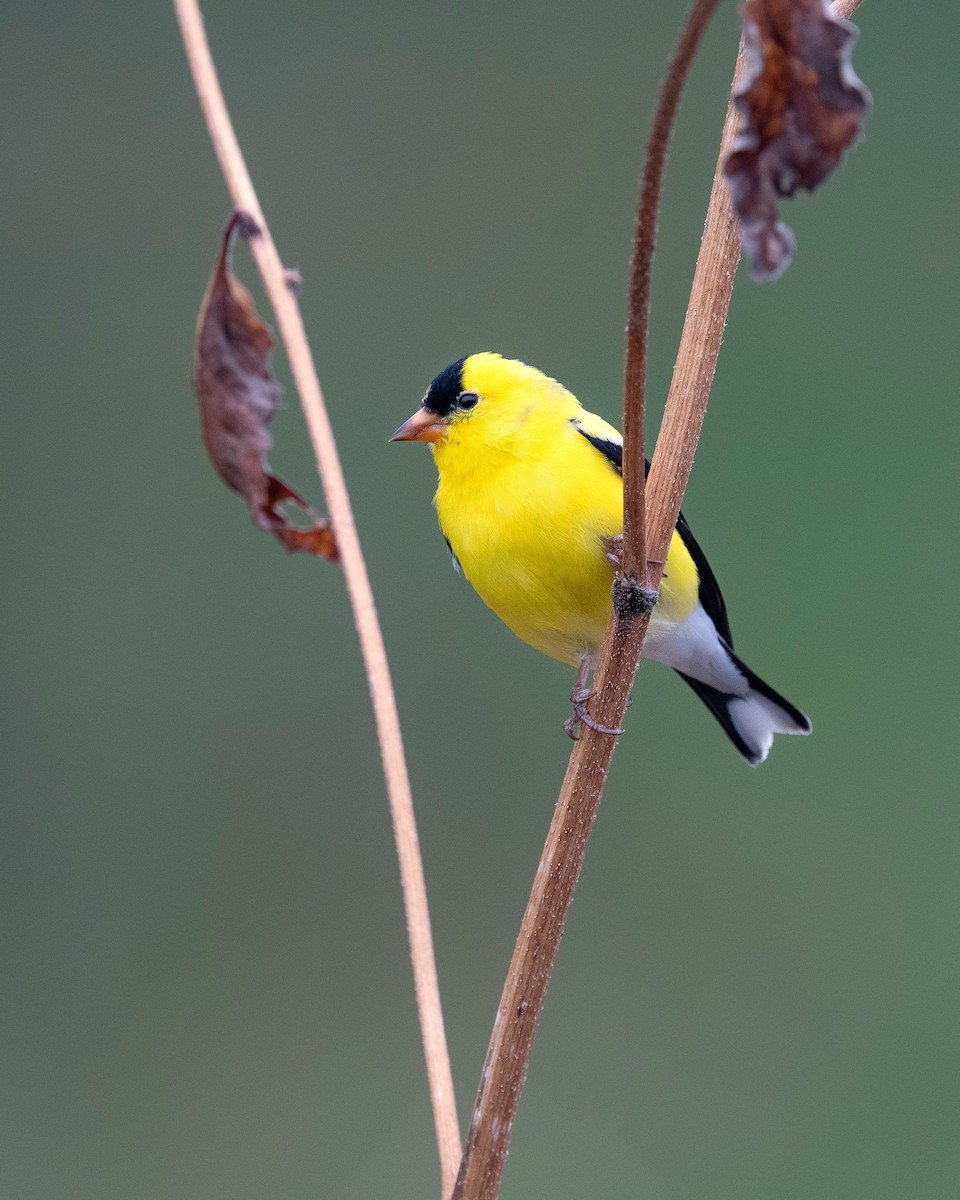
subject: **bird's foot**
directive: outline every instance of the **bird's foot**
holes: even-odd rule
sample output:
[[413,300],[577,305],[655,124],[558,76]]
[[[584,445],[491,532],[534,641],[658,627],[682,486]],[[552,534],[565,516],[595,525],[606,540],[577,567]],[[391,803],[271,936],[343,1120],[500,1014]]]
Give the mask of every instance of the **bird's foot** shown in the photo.
[[577,686],[573,690],[570,697],[574,712],[564,721],[563,727],[568,737],[575,741],[579,739],[578,726],[586,726],[596,732],[611,736],[618,736],[624,733],[623,728],[613,728],[606,726],[592,718],[587,709],[587,704],[594,694],[588,687]]
[[607,560],[618,572],[622,566],[623,534],[608,537],[605,541],[605,551]]

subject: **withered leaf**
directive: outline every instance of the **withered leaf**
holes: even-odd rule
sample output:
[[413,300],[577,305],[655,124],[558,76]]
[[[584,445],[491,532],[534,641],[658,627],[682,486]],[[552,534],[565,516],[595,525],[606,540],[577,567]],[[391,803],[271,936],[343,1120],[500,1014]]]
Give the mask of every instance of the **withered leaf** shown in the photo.
[[[274,340],[258,316],[249,293],[232,273],[230,262],[234,235],[257,236],[260,230],[247,213],[235,212],[224,231],[220,253],[199,312],[192,384],[199,403],[202,437],[211,462],[226,485],[245,499],[256,527],[274,534],[289,551],[305,551],[336,562],[338,554],[334,533],[328,520],[318,516],[295,490],[270,473],[265,457],[273,442],[267,428],[278,408],[281,389],[269,372],[268,359]],[[298,504],[313,524],[302,530],[290,524],[281,508],[288,503]]]
[[747,60],[745,76],[734,97],[742,116],[738,135],[725,166],[735,209],[740,219],[742,247],[752,260],[752,278],[763,283],[777,278],[789,267],[795,243],[792,232],[778,220],[777,197],[791,196],[799,187],[811,192],[836,168],[843,151],[856,136],[871,99],[854,72],[849,58],[858,33],[854,26],[833,16],[828,0],[744,0],[743,21]]

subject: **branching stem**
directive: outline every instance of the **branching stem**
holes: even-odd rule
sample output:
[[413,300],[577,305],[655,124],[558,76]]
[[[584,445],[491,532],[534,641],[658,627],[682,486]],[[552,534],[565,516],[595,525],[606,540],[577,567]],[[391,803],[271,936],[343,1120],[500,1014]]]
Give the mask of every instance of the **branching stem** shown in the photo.
[[[504,1162],[551,971],[617,740],[584,727],[572,752],[514,950],[497,1013],[454,1196],[455,1200],[496,1200]],[[691,469],[717,361],[740,254],[740,240],[723,171],[737,125],[732,99],[728,107],[701,245],[663,421],[645,490],[642,468],[632,482],[632,527],[624,539],[623,574],[645,592],[659,580]],[[646,195],[647,187],[658,190],[663,162],[645,171],[631,281],[627,378],[625,384],[624,466],[643,462],[643,377],[657,199]],[[625,714],[651,612],[627,620],[612,615],[595,676],[591,714],[597,723],[619,728]],[[689,25],[670,70],[685,73],[699,33],[687,50]],[[838,0],[833,11],[847,19],[862,0]],[[708,0],[696,5],[689,24],[699,23],[716,5]],[[665,152],[670,122],[650,139],[658,154]],[[676,90],[669,78],[660,101]]]
[[378,617],[331,426],[299,310],[246,167],[220,87],[196,0],[173,0],[193,78],[214,148],[235,207],[251,214],[262,233],[249,243],[268,294],[305,414],[339,550],[364,661],[374,711],[398,855],[419,1014],[440,1160],[442,1196],[449,1196],[460,1159],[460,1139],[450,1064],[444,1029],[421,856],[395,698]]

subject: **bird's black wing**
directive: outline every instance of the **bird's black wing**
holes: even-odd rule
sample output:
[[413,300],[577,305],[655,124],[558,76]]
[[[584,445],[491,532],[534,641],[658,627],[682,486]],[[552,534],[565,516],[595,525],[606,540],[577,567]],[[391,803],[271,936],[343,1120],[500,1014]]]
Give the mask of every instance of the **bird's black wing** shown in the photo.
[[[703,552],[695,539],[685,518],[681,512],[677,521],[676,530],[694,562],[698,573],[698,599],[723,639],[732,648],[733,642],[725,603],[715,576]],[[622,441],[591,435],[584,430],[575,418],[571,423],[584,438],[607,458],[613,468],[622,475],[622,462],[623,450]],[[650,469],[649,461],[645,460],[646,472]]]
[[622,440],[596,436],[585,431],[578,419],[574,418],[570,422],[577,431],[581,435],[603,455],[617,472],[622,475],[622,457],[623,451]]

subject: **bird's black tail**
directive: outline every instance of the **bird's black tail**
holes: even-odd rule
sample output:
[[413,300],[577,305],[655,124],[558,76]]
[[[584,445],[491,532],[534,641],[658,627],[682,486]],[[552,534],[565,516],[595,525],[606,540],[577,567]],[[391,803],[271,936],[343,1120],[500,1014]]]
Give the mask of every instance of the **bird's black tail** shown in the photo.
[[735,746],[752,766],[759,765],[767,756],[775,733],[794,734],[808,734],[813,728],[808,717],[762,680],[724,643],[724,647],[748,686],[744,694],[728,694],[681,672],[677,672],[709,708]]

